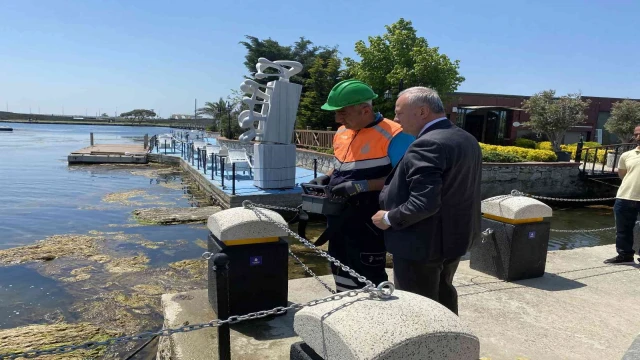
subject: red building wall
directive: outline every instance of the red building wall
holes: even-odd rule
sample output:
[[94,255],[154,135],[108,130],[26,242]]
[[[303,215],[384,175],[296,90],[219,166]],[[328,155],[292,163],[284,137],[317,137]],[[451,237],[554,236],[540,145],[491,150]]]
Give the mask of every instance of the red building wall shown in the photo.
[[[445,105],[445,112],[450,115],[450,120],[455,124],[457,120],[457,114],[452,111],[452,107],[469,106],[491,106],[512,107],[521,108],[523,101],[529,98],[529,96],[494,94],[472,93],[455,92],[449,96]],[[593,138],[597,122],[599,112],[609,112],[615,102],[625,100],[620,98],[608,98],[583,96],[583,99],[590,99],[591,102],[586,114],[587,118],[584,124],[586,126],[591,126],[591,137]],[[511,141],[515,140],[516,132],[516,128],[511,126],[513,121],[524,123],[529,120],[529,115],[523,111],[514,111],[513,120],[507,125],[511,132]]]

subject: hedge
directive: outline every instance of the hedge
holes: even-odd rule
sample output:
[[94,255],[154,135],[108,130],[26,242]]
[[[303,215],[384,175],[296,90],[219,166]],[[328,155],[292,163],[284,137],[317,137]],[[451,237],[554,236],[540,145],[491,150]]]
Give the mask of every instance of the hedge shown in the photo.
[[514,145],[518,147],[534,149],[538,148],[537,147],[537,143],[534,141],[529,139],[521,138],[517,138]]
[[480,143],[483,154],[483,158],[485,157],[494,156],[488,154],[493,152],[505,155],[512,155],[524,159],[520,161],[545,162],[552,162],[557,161],[557,155],[552,151],[546,150],[530,149],[514,146],[505,146],[491,145]]
[[[561,150],[566,151],[571,153],[571,159],[575,160],[576,153],[578,143],[573,144],[561,145]],[[581,161],[584,161],[586,156],[588,162],[592,162],[594,158],[595,150],[589,151],[588,156],[583,149],[582,156]],[[552,146],[550,142],[541,142],[537,144],[536,148],[543,150],[552,150]],[[606,161],[606,154],[604,150],[599,150],[597,155],[596,162],[603,163]],[[583,142],[583,148],[590,148],[603,146],[597,142]]]

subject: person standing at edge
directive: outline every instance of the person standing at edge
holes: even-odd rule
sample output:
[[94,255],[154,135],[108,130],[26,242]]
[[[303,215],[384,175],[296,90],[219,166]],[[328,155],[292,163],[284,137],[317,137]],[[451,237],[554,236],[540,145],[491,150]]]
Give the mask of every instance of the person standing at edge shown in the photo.
[[375,225],[385,231],[385,244],[389,252],[393,254],[394,282],[397,289],[408,291],[433,299],[458,314],[457,292],[452,282],[461,257],[468,251],[474,239],[480,236],[481,216],[481,194],[482,156],[479,144],[472,135],[452,124],[444,115],[444,106],[436,91],[423,87],[412,87],[401,92],[396,102],[396,120],[407,133],[416,136],[415,142],[410,146],[405,155],[386,180],[380,196],[381,209],[372,218]]
[[[371,221],[371,216],[379,209],[378,198],[386,177],[402,157],[414,138],[402,132],[401,126],[373,111],[372,102],[377,96],[368,85],[360,81],[352,79],[342,81],[333,87],[322,110],[335,111],[335,121],[341,125],[334,136],[333,142],[334,156],[334,167],[330,172],[311,181],[312,184],[331,186],[333,195],[347,198],[346,207],[339,216],[327,215],[327,228],[318,240],[329,239],[329,254],[341,262],[377,285],[389,279],[385,270],[386,258],[383,232],[377,229]],[[353,277],[343,270],[331,264],[337,292],[362,288],[365,284]]]
[[634,263],[634,252],[633,248],[634,238],[634,229],[640,209],[640,124],[634,128],[634,137],[637,147],[620,155],[618,166],[618,175],[623,180],[617,192],[614,209],[616,228],[616,248],[618,255],[612,258],[605,260],[604,263],[611,264]]

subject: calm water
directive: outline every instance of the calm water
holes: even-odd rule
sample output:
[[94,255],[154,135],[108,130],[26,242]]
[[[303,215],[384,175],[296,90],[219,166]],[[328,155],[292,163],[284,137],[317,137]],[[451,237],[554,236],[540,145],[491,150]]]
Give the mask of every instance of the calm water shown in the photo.
[[[150,260],[150,267],[161,268],[171,262],[198,258],[203,251],[202,244],[208,233],[203,225],[143,226],[131,227],[135,222],[131,217],[131,211],[137,208],[161,206],[193,206],[195,200],[183,185],[180,175],[150,176],[138,173],[146,167],[133,168],[125,166],[68,166],[66,157],[72,151],[89,145],[89,132],[94,133],[96,143],[129,143],[140,140],[144,134],[152,135],[169,131],[162,128],[25,124],[1,124],[15,128],[13,133],[0,133],[0,249],[32,244],[48,236],[62,234],[89,234],[93,232],[117,232],[154,242],[163,242],[165,247],[150,249],[131,242],[123,242],[114,246],[114,250],[143,252]],[[68,309],[89,296],[97,296],[95,289],[75,283],[66,283],[55,280],[40,264],[0,267],[0,329],[37,322],[49,322],[61,318],[71,321],[79,316]],[[555,209],[552,228],[563,229],[589,229],[613,226],[613,216],[610,208]],[[564,249],[614,243],[613,231],[589,234],[552,234],[549,249]],[[106,201],[108,194],[137,190],[138,196],[130,198],[128,203]],[[319,274],[326,274],[329,266],[306,254],[301,254],[302,260],[310,262],[313,270]],[[308,233],[317,235],[320,225],[310,225]]]
[[[149,266],[166,266],[169,262],[198,258],[204,250],[196,241],[207,237],[207,230],[203,225],[137,226],[131,216],[132,210],[144,207],[167,206],[187,207],[193,205],[195,200],[183,186],[180,175],[152,176],[145,174],[149,167],[137,166],[93,165],[89,166],[67,165],[67,155],[72,151],[89,146],[89,133],[94,132],[95,143],[132,143],[141,140],[142,136],[168,132],[169,129],[144,127],[92,126],[29,124],[5,124],[15,129],[12,133],[0,132],[0,249],[32,244],[51,235],[76,234],[83,235],[99,232],[121,232],[131,238],[165,243],[165,247],[150,249],[130,241],[114,246],[114,251],[142,251],[149,259]],[[69,319],[68,308],[73,301],[83,296],[83,292],[77,286],[56,281],[45,273],[40,265],[0,267],[0,329],[36,322],[47,322],[47,317],[53,311]],[[130,197],[126,203],[105,201],[108,194],[135,191],[138,196]]]

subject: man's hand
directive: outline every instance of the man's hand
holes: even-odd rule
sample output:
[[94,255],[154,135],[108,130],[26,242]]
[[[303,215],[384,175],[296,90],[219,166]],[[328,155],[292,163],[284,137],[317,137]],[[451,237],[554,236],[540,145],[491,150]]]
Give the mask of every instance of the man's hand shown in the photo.
[[310,181],[309,184],[316,185],[320,185],[324,186],[329,184],[330,180],[330,176],[324,175],[322,175]]
[[368,183],[365,179],[361,181],[351,181],[339,184],[333,187],[331,191],[334,196],[343,197],[349,197],[357,194],[363,192],[369,191],[368,187]]
[[387,212],[388,211],[380,210],[375,214],[374,214],[372,218],[373,224],[377,227],[382,230],[387,230],[390,226],[385,222],[384,217]]

